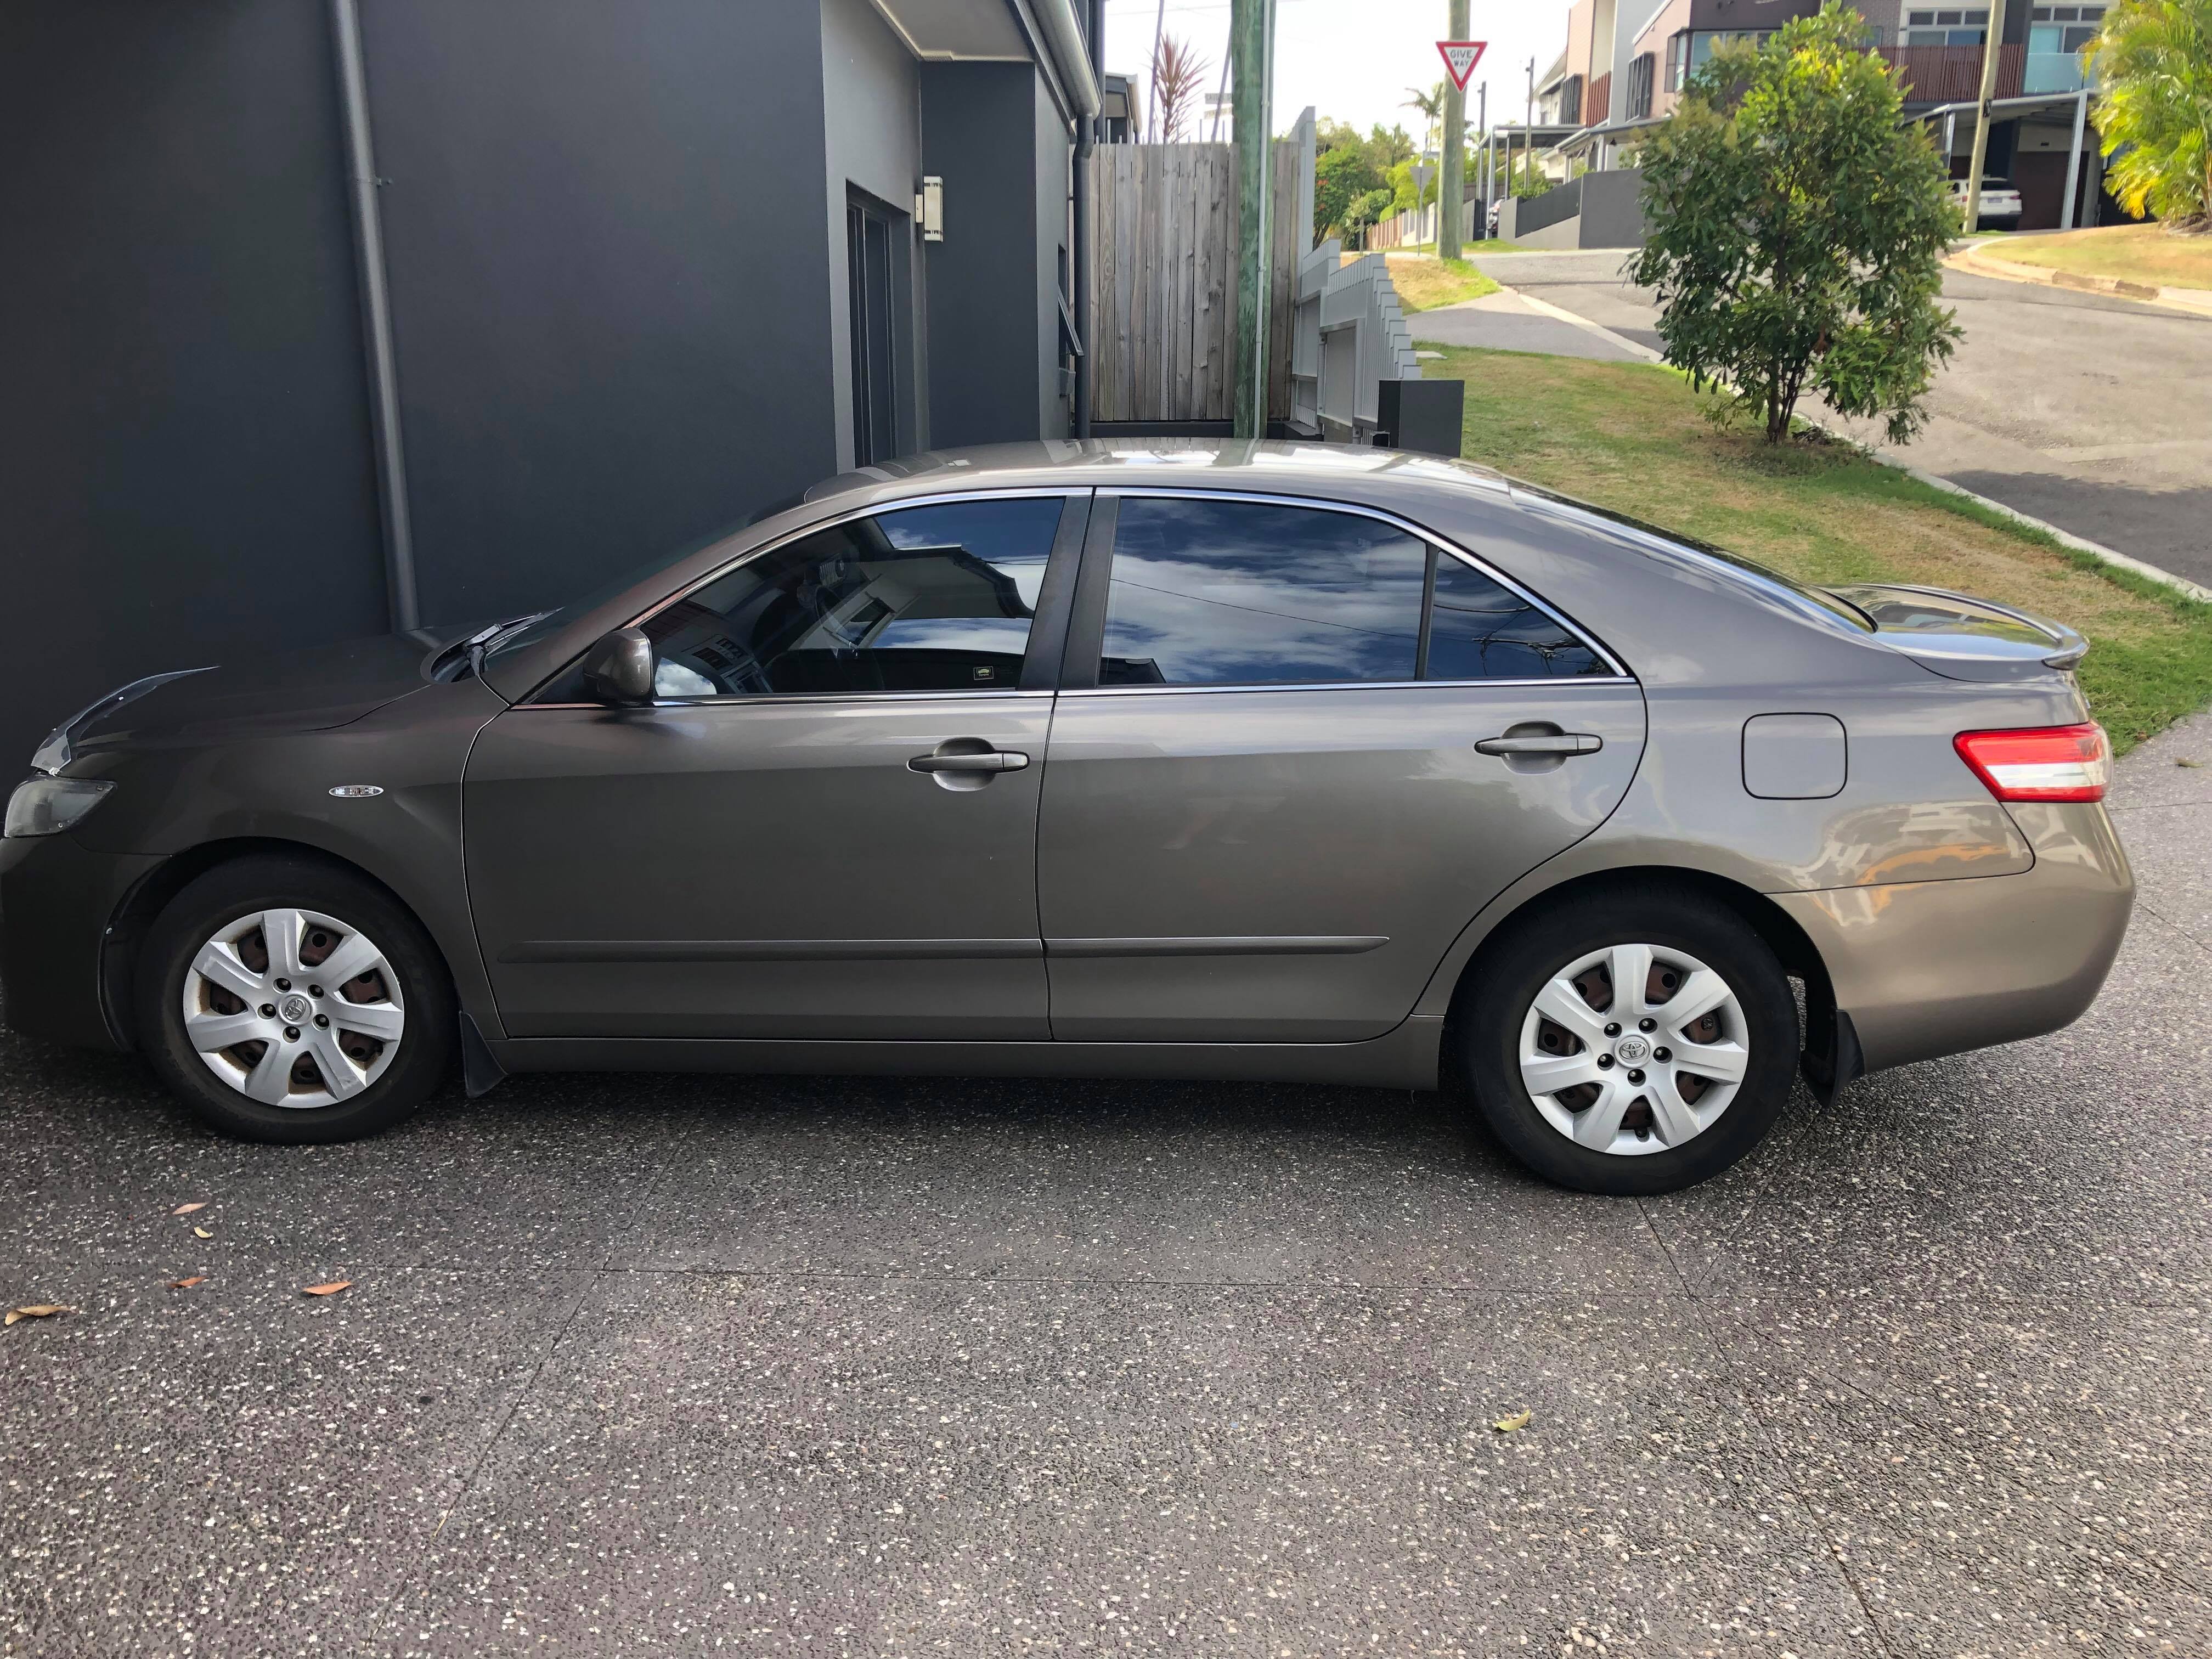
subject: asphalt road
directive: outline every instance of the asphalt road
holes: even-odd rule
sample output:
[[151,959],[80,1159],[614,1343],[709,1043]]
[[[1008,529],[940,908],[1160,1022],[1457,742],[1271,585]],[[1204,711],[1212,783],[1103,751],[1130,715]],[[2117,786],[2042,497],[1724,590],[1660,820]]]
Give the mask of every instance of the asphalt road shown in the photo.
[[[1943,297],[1956,312],[1966,337],[1929,395],[1930,425],[1913,444],[1892,452],[1915,465],[2101,544],[2212,586],[2212,320],[2124,300],[1984,277],[1948,270]],[[1622,252],[1484,255],[1480,266],[1500,283],[1656,350],[1661,346],[1650,295],[1621,280]],[[1514,313],[1512,295],[1416,316],[1411,322],[1415,338],[1589,356],[1623,356],[1618,349],[1551,318]],[[1871,442],[1881,435],[1870,422],[1851,429]]]
[[2085,1020],[2051,1038],[1869,1079],[1825,1112],[1801,1096],[1765,1147],[1727,1176],[1674,1200],[1607,1202],[1539,1186],[1468,1134],[1448,1102],[1383,1091],[1258,1087],[687,1079],[519,1080],[365,1144],[307,1151],[244,1147],[198,1133],[130,1061],[0,1042],[0,1128],[8,1204],[0,1299],[77,1309],[0,1332],[0,1653],[46,1656],[1201,1653],[1231,1655],[1996,1656],[2212,1652],[2212,763],[2211,715],[2124,762],[2117,800],[2145,899],[2110,986]]

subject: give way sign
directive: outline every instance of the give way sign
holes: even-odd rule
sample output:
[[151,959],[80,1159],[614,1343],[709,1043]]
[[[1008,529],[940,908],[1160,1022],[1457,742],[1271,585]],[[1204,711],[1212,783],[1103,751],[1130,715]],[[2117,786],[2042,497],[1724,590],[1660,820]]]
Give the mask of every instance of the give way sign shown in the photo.
[[1447,64],[1448,70],[1456,88],[1463,93],[1470,76],[1486,47],[1486,41],[1440,41],[1436,44]]

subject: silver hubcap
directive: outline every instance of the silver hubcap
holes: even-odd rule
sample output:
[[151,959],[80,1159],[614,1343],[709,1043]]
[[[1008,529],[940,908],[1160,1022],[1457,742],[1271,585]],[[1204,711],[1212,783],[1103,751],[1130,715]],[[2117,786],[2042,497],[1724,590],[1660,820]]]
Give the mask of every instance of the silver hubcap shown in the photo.
[[187,1038],[213,1073],[234,1090],[262,1104],[290,1108],[324,1107],[350,1097],[376,1081],[390,1066],[402,1042],[405,1019],[400,982],[379,947],[365,934],[327,915],[307,910],[274,908],[235,918],[204,943],[185,975],[181,1008]]
[[1549,1126],[1584,1148],[1614,1155],[1642,1155],[1677,1147],[1710,1127],[1726,1110],[1747,1074],[1748,1029],[1737,996],[1718,974],[1680,950],[1622,943],[1571,962],[1541,988],[1523,1018],[1518,1048],[1520,1072],[1531,1100]]

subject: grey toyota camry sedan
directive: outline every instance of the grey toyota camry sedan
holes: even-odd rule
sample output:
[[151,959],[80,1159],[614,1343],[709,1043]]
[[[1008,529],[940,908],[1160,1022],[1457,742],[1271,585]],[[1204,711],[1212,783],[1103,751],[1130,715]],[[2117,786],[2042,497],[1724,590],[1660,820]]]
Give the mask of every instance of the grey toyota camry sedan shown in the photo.
[[115,691],[53,732],[9,804],[0,874],[7,1018],[33,1036],[137,1050],[209,1125],[267,1141],[338,1140],[395,1123],[459,1066],[471,1093],[522,1071],[661,1069],[1273,1079],[1468,1091],[1481,1122],[1534,1170],[1594,1193],[1665,1192],[1725,1169],[1766,1132],[1799,1070],[1826,1098],[1863,1072],[2054,1030],[2090,1004],[2124,936],[2133,883],[2103,805],[2110,754],[2070,672],[2086,646],[2070,629],[1983,601],[1911,587],[1806,588],[1750,563],[1454,462],[1344,447],[1056,444],[938,455],[830,480],[794,506],[555,611],[435,641],[385,639],[154,677]]

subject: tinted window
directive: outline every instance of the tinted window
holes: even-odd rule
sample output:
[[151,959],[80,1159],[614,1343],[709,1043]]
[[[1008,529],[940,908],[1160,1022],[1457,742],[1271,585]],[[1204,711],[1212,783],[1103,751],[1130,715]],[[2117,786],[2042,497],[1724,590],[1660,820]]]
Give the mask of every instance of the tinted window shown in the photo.
[[1426,677],[1433,679],[1536,678],[1613,673],[1613,670],[1577,638],[1532,603],[1453,556],[1441,553],[1437,556]]
[[1199,499],[1130,498],[1120,503],[1099,676],[1100,684],[1235,684],[1411,680],[1415,675],[1425,561],[1425,544],[1386,523],[1355,515],[1292,507]]
[[643,625],[656,646],[656,692],[662,698],[836,692],[1003,690],[1018,685],[1035,605],[1064,503],[1058,497],[951,503],[898,510],[835,526],[766,553],[658,613]]

